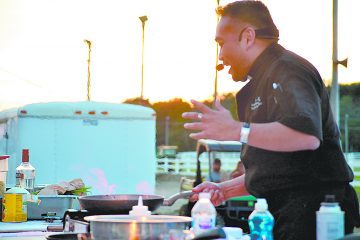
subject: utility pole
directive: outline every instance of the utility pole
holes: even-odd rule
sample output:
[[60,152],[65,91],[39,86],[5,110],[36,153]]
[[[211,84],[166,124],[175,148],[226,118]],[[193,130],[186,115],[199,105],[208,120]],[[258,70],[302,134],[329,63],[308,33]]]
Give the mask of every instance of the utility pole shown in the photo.
[[348,137],[349,139],[348,132],[348,124],[349,114],[345,114],[345,127],[344,125],[345,131],[345,153],[347,154],[349,151],[349,141]]
[[141,93],[140,97],[142,101],[143,99],[143,93],[144,77],[144,35],[145,23],[148,19],[146,15],[142,16],[139,17],[139,18],[142,23],[142,60],[141,77]]
[[167,116],[165,118],[165,145],[168,146],[169,144],[169,131],[170,133],[169,129],[170,123],[170,118],[171,117]]
[[86,39],[84,39],[84,41],[88,46],[88,57],[87,64],[88,62],[88,67],[87,72],[88,70],[87,86],[87,101],[90,101],[90,85],[91,87],[90,82],[90,66],[91,50],[91,41]]
[[333,47],[332,62],[333,60],[332,69],[333,67],[332,80],[330,98],[331,107],[333,112],[334,119],[337,123],[339,125],[340,118],[339,103],[339,94],[338,73],[338,64],[345,66],[343,67],[347,67],[347,58],[341,61],[338,60],[338,0],[333,0]]

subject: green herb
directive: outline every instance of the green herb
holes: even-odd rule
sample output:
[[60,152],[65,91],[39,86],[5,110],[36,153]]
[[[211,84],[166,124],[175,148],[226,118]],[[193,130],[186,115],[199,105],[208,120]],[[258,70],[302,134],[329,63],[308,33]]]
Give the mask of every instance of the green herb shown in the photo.
[[37,190],[30,193],[32,195],[39,195],[37,194],[41,191],[39,190]]
[[87,186],[80,188],[79,188],[72,191],[71,192],[72,195],[77,195],[79,196],[86,195],[86,194],[91,192],[90,189],[91,191],[91,187],[85,187]]

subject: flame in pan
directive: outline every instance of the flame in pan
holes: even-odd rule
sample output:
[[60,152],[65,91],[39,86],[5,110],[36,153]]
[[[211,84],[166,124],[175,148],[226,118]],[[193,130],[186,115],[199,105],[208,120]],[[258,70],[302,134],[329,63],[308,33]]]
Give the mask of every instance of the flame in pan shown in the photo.
[[130,229],[129,239],[134,240],[140,239],[139,238],[137,232],[137,225],[136,221],[135,221],[131,222],[131,223],[129,227],[130,228],[129,231]]

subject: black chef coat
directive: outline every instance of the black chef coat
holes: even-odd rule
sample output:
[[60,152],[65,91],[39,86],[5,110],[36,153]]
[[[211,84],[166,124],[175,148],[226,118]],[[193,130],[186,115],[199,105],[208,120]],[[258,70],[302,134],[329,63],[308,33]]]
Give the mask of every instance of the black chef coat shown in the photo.
[[240,121],[254,123],[263,123],[278,122],[298,131],[315,136],[320,140],[320,147],[315,150],[288,152],[269,151],[251,146],[243,147],[242,159],[246,170],[245,184],[248,192],[258,197],[263,197],[273,191],[308,186],[315,186],[327,183],[345,183],[353,180],[353,174],[346,162],[339,143],[339,130],[335,122],[331,111],[327,92],[320,75],[313,65],[306,60],[275,43],[267,48],[256,60],[249,72],[251,79],[236,95],[236,99],[238,107],[238,116]]

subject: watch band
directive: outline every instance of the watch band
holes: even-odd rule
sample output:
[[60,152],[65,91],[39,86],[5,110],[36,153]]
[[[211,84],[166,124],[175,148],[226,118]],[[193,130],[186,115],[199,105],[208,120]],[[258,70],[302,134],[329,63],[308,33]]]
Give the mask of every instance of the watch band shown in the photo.
[[250,124],[246,122],[244,122],[241,129],[240,138],[240,142],[246,144],[248,143],[248,137],[250,133]]

